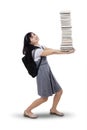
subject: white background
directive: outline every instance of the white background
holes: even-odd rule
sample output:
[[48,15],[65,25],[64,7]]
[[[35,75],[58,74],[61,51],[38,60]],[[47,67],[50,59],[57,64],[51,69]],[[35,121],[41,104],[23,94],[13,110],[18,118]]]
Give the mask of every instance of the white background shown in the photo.
[[[87,99],[86,92],[86,87],[87,83],[86,78],[87,74],[87,70],[86,65],[87,67],[86,59],[87,51],[86,47],[87,41],[86,36],[87,38],[87,9],[86,0],[28,0],[1,0],[0,3],[0,125],[1,129],[6,130],[4,129],[14,130],[18,129],[27,130],[31,129],[36,130],[34,129],[42,130],[46,129],[73,130],[77,129],[82,130],[86,130],[87,126],[86,125],[86,97]],[[52,103],[53,96],[49,97],[49,100],[34,110],[35,113],[39,115],[39,118],[35,120],[28,119],[23,117],[23,112],[30,103],[34,100],[38,98],[37,91],[36,80],[30,77],[27,72],[23,65],[21,60],[22,56],[23,40],[24,36],[27,32],[32,31],[38,35],[40,39],[40,43],[48,47],[56,49],[60,47],[61,41],[60,15],[59,12],[63,10],[70,10],[71,12],[72,19],[73,45],[76,50],[74,54],[66,55],[53,55],[48,57],[48,61],[54,74],[64,91],[60,102],[58,108],[59,110],[64,112],[65,116],[61,118],[49,115],[49,111],[51,107]]]

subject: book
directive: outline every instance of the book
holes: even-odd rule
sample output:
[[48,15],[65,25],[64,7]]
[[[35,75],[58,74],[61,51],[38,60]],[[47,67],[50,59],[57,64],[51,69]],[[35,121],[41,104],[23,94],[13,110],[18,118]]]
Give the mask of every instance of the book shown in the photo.
[[62,36],[61,39],[62,37],[62,42],[60,48],[61,50],[66,51],[72,49],[73,49],[72,40],[72,30],[71,19],[71,15],[70,11],[64,11],[60,12],[61,26],[61,30],[62,34],[61,32]]

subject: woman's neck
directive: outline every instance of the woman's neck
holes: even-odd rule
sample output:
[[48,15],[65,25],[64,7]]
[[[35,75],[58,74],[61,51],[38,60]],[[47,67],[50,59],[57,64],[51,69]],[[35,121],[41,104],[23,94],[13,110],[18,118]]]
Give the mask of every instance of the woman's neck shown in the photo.
[[36,46],[40,46],[39,42],[38,44],[34,45]]

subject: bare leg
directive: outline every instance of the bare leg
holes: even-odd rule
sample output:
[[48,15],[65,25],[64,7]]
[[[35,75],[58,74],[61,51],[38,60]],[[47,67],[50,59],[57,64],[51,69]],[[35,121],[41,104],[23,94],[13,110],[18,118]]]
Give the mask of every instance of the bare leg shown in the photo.
[[49,99],[47,98],[41,98],[43,97],[40,98],[36,100],[25,110],[28,114],[30,116],[34,113],[30,112],[33,111],[31,110],[43,103],[47,101]]
[[53,104],[51,110],[50,108],[50,112],[52,112],[58,114],[64,114],[58,111],[56,110],[58,109],[56,109],[60,99],[63,91],[62,89],[56,93],[53,100]]

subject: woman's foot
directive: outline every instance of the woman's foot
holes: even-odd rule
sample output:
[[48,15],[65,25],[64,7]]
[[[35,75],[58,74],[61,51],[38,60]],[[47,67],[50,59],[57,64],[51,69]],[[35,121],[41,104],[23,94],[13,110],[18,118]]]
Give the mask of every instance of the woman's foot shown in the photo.
[[27,112],[25,109],[24,114],[24,116],[30,118],[34,119],[38,117],[38,116],[34,114],[30,111],[31,112]]
[[59,110],[54,110],[50,109],[50,114],[60,116],[64,116],[64,113],[57,111]]

